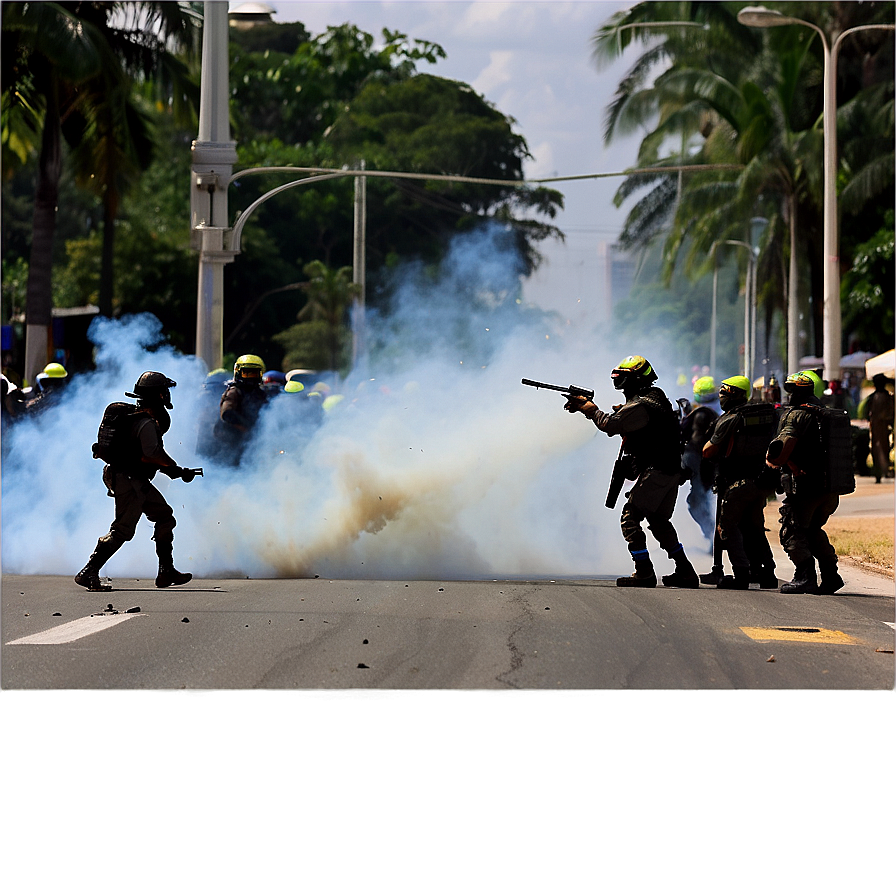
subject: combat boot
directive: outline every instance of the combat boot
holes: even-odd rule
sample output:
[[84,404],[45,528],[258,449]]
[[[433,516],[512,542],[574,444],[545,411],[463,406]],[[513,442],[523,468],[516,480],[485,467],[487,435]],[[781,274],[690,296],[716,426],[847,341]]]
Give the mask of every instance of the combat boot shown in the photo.
[[719,566],[713,566],[710,572],[699,576],[699,581],[703,584],[717,586],[723,577],[723,568]]
[[734,590],[748,590],[750,582],[750,573],[748,567],[733,567],[733,575],[729,576],[727,575],[722,577],[717,586],[718,588]]
[[95,549],[84,568],[78,572],[74,578],[75,583],[89,591],[100,592],[113,591],[111,584],[103,583],[99,575],[99,571],[105,563],[115,552],[118,546],[101,538],[97,543]]
[[782,584],[779,589],[780,593],[794,594],[809,593],[818,593],[817,581],[814,560],[811,559],[799,564],[796,567],[792,582]]
[[846,585],[838,572],[836,563],[832,566],[823,566],[819,562],[820,581],[818,588],[818,593],[830,595],[835,593]]
[[634,572],[631,576],[616,578],[616,585],[620,587],[631,587],[654,588],[657,584],[657,580],[652,563],[648,561],[646,564],[637,564]]
[[778,579],[776,575],[774,566],[764,566],[759,574],[758,583],[760,589],[778,589],[779,585]]
[[672,574],[662,576],[662,581],[665,587],[699,588],[700,582],[698,575],[690,562],[685,555],[683,548],[679,545],[677,549],[670,555],[670,559],[675,559],[675,569]]
[[156,543],[156,549],[159,560],[158,574],[155,580],[155,587],[160,588],[185,584],[192,579],[192,573],[180,573],[173,565],[173,544],[169,542]]

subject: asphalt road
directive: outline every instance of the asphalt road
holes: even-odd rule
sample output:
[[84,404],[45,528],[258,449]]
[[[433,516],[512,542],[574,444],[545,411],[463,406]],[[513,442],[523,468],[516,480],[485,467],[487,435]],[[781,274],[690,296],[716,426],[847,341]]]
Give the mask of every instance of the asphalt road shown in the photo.
[[892,688],[894,684],[893,594],[868,594],[848,584],[846,589],[836,596],[782,595],[773,591],[732,592],[715,589],[618,589],[611,580],[568,581],[418,582],[299,580],[199,580],[177,589],[158,590],[148,581],[116,580],[116,590],[107,594],[87,593],[66,578],[4,576],[2,584],[2,685],[4,689],[345,688],[425,689]]
[[[783,595],[776,591],[726,591],[704,586],[698,589],[618,589],[610,579],[535,581],[376,581],[205,579],[178,588],[156,589],[151,581],[116,579],[113,593],[87,593],[67,577],[3,575],[0,680],[3,689],[715,689],[871,689],[894,688],[894,580],[841,563],[846,588],[834,596]],[[879,486],[866,482],[843,501],[838,515],[892,515],[893,481]],[[771,533],[781,579],[786,580],[793,570]],[[709,557],[694,558],[700,572],[709,567]]]

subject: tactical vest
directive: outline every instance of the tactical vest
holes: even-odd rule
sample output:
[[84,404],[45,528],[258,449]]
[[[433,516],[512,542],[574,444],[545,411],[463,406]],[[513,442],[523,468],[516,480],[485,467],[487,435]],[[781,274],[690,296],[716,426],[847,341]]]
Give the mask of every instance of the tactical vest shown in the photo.
[[680,472],[681,466],[681,451],[679,422],[677,416],[665,394],[658,387],[650,387],[630,400],[642,405],[648,412],[649,418],[647,426],[626,434],[624,441],[625,453],[633,456],[638,470],[643,471],[650,467],[669,474]]
[[774,405],[769,403],[747,403],[729,412],[739,418],[734,426],[726,451],[718,460],[719,477],[729,483],[744,479],[755,479],[765,470],[765,459],[769,445],[775,437],[778,426],[778,416]]

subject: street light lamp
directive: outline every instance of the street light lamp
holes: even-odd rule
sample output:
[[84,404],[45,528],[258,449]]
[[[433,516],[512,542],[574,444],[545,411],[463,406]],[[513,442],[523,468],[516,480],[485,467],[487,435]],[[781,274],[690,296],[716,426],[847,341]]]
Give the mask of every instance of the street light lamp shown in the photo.
[[802,25],[810,28],[820,35],[824,54],[823,99],[824,188],[823,209],[823,338],[824,380],[839,379],[842,348],[842,327],[840,297],[838,217],[838,203],[836,189],[837,146],[836,121],[836,63],[840,43],[846,35],[865,30],[895,30],[895,25],[879,24],[857,26],[843,31],[830,46],[825,32],[812,22],[789,16],[761,6],[747,6],[738,11],[737,18],[740,23],[751,27],[764,28],[788,25]]

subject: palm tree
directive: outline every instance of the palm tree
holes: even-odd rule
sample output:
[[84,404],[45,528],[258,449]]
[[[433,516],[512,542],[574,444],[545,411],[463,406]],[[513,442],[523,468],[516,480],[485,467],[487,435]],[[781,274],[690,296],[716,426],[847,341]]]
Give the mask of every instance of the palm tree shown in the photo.
[[352,267],[346,266],[333,270],[317,259],[304,266],[303,270],[310,280],[301,285],[308,297],[306,303],[298,313],[297,317],[299,321],[322,321],[326,326],[328,352],[330,360],[330,369],[337,370],[343,345],[345,331],[344,320],[349,305],[360,293],[360,286],[352,281]]
[[[640,147],[638,166],[656,168],[682,161],[701,164],[737,163],[743,166],[737,174],[710,170],[688,176],[682,184],[666,171],[628,177],[615,196],[618,205],[643,188],[650,188],[633,206],[619,241],[635,248],[663,235],[666,278],[684,255],[686,267],[700,274],[708,268],[707,253],[714,241],[746,236],[735,232],[758,213],[769,220],[760,268],[773,276],[765,295],[772,300],[783,295],[783,267],[786,260],[789,303],[795,310],[801,277],[798,261],[805,257],[814,296],[820,294],[821,148],[821,51],[817,38],[807,28],[783,28],[762,32],[740,26],[734,18],[742,3],[641,3],[613,17],[593,38],[596,62],[611,58],[635,38],[651,44],[621,83],[606,115],[605,138],[646,125],[649,130]],[[863,73],[879,62],[869,81],[878,86],[865,90],[841,110],[841,118],[865,116],[871,124],[850,131],[863,137],[845,145],[840,158],[857,162],[843,193],[846,210],[892,191],[893,171],[892,51],[884,56],[879,32],[867,33]],[[891,16],[893,4],[836,4],[805,3],[797,10],[785,3],[787,13],[815,21],[832,33],[860,23],[856,14],[868,21]],[[628,27],[670,20],[700,22],[708,29],[705,33],[673,26]],[[697,145],[696,153],[659,155],[670,144],[683,147]],[[655,80],[651,75],[663,59],[670,64]],[[766,304],[767,321],[775,309]],[[813,306],[820,319],[821,302]],[[841,100],[848,100],[848,91],[841,91]],[[816,324],[816,341],[822,329]]]
[[[5,120],[17,122],[3,133],[19,137],[19,151],[27,149],[21,140],[24,127],[30,127],[39,146],[28,285],[26,296],[26,341],[25,378],[31,382],[48,359],[52,301],[51,270],[56,211],[63,160],[63,141],[76,148],[100,120],[134,121],[125,113],[132,78],[149,78],[170,59],[172,72],[179,70],[169,47],[191,46],[193,25],[180,4],[159,2],[123,3],[81,2],[65,3],[3,3],[3,39],[2,90]],[[115,163],[128,155],[128,139],[122,131],[105,143],[94,130],[93,148],[113,166],[102,171],[101,189],[113,191],[106,206],[108,223],[115,208]]]

